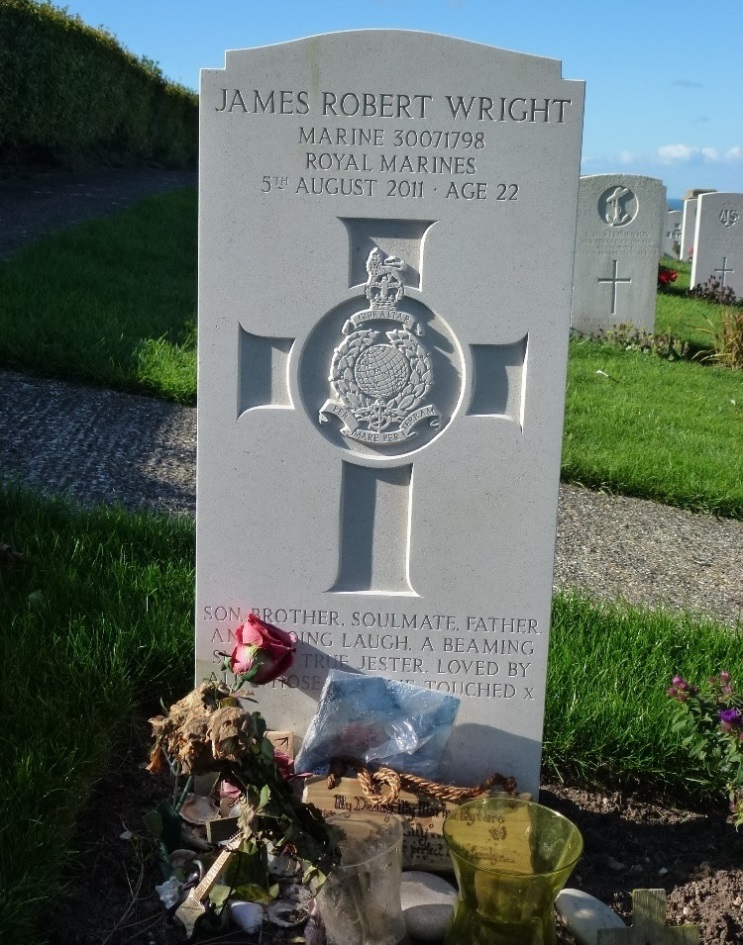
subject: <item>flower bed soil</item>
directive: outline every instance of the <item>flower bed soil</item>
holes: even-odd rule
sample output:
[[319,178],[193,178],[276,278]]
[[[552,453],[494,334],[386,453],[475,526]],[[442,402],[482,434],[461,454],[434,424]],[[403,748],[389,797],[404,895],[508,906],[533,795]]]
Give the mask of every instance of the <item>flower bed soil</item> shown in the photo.
[[[691,810],[615,792],[596,792],[563,785],[545,784],[539,800],[569,817],[580,827],[585,843],[584,854],[569,882],[609,904],[629,922],[631,918],[631,890],[638,888],[662,888],[667,892],[668,919],[671,924],[692,923],[700,925],[702,945],[743,943],[743,836],[735,832],[722,801],[705,811]],[[147,727],[143,724],[135,730],[117,768],[99,784],[81,820],[78,841],[80,853],[66,894],[45,917],[44,926],[51,945],[181,945],[186,940],[181,930],[170,922],[153,889],[161,880],[153,860],[142,855],[143,843],[120,838],[125,829],[144,836],[143,815],[169,796],[169,781],[152,775],[143,769],[148,747]],[[210,939],[216,943],[249,943],[257,940],[232,930]],[[263,934],[262,945],[286,940],[284,936]],[[561,944],[568,945],[574,940],[561,932]]]

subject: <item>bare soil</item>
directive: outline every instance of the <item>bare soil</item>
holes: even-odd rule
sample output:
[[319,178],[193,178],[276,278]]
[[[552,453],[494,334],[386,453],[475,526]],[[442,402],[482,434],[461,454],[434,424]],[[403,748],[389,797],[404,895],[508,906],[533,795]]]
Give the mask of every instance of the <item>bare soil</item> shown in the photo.
[[[613,907],[627,922],[631,922],[631,891],[640,888],[665,889],[669,924],[694,923],[700,926],[702,945],[743,943],[743,836],[735,831],[722,800],[705,811],[687,809],[657,800],[614,792],[596,792],[568,785],[545,784],[539,800],[566,815],[578,825],[584,837],[585,852],[568,884],[587,892]],[[99,784],[81,821],[77,843],[81,852],[65,895],[44,923],[51,945],[184,945],[183,931],[169,919],[153,889],[161,880],[154,859],[143,854],[143,844],[120,836],[126,829],[145,837],[142,816],[169,795],[170,783],[143,770],[148,743],[145,724],[138,725],[116,769]],[[258,940],[230,930],[208,939],[214,943],[254,943]],[[574,940],[561,930],[561,945],[570,945]],[[264,933],[261,945],[269,945],[273,939]]]

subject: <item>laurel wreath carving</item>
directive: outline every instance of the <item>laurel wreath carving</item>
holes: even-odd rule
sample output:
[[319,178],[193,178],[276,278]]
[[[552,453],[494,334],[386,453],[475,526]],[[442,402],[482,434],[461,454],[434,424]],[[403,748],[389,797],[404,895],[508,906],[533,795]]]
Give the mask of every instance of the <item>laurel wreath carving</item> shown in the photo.
[[385,333],[390,345],[404,355],[411,367],[408,381],[401,391],[386,401],[374,398],[360,389],[354,375],[354,365],[362,352],[373,345],[381,333],[368,329],[356,331],[343,340],[334,353],[329,380],[338,396],[352,411],[359,422],[367,423],[372,429],[381,430],[393,423],[400,423],[425,399],[432,384],[432,368],[430,356],[410,331],[402,329],[391,330]]

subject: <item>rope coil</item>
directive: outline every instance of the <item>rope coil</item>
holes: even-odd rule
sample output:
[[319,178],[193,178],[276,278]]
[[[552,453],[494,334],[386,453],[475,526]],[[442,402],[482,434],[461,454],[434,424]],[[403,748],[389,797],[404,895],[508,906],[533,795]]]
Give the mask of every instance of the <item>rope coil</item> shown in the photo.
[[496,786],[502,786],[510,796],[515,795],[517,787],[516,779],[495,773],[475,787],[467,788],[444,784],[415,775],[398,772],[388,767],[380,767],[373,771],[355,761],[336,760],[331,766],[331,771],[328,777],[328,789],[333,790],[338,784],[348,768],[354,768],[364,797],[372,807],[380,807],[392,804],[398,799],[401,790],[407,790],[416,794],[424,794],[443,802],[459,804],[486,793]]

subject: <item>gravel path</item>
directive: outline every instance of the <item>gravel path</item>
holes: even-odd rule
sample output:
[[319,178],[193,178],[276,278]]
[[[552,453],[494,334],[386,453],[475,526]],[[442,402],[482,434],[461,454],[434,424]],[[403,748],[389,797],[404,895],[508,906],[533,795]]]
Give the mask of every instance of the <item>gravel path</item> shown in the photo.
[[[0,469],[5,480],[14,479],[47,494],[61,494],[84,504],[119,503],[130,509],[143,509],[193,515],[195,506],[196,410],[152,399],[54,381],[35,379],[9,372],[0,372]],[[555,584],[560,589],[576,588],[597,598],[689,610],[714,616],[731,624],[743,618],[743,523],[692,514],[644,500],[610,496],[563,484],[560,493]]]
[[88,220],[112,215],[144,197],[196,184],[196,171],[149,169],[122,169],[78,172],[58,171],[0,181],[0,260],[7,259],[21,246],[45,234],[76,225]]
[[[46,494],[60,494],[84,504],[120,502],[124,507],[193,515],[195,502],[195,411],[151,399],[53,381],[40,380],[0,370],[0,480],[17,480]],[[632,603],[692,610],[734,624],[743,618],[743,523],[695,515],[639,499],[609,496],[563,484],[560,493],[555,586],[562,589],[576,588],[598,599],[614,600],[623,598]],[[141,169],[112,171],[56,172],[0,182],[0,260],[40,235],[96,217],[112,215],[142,197],[196,183],[196,172]]]

